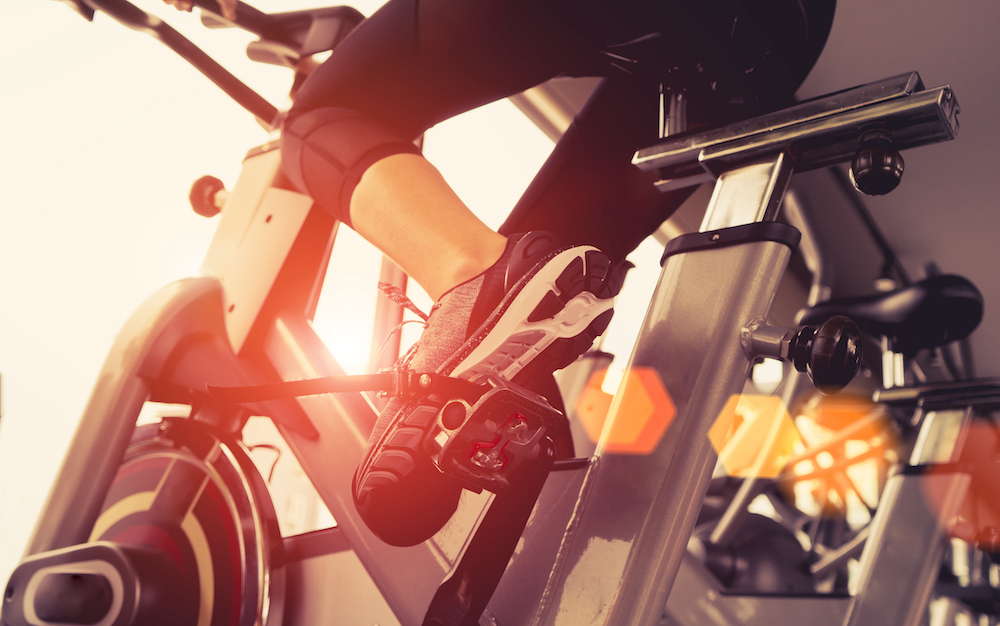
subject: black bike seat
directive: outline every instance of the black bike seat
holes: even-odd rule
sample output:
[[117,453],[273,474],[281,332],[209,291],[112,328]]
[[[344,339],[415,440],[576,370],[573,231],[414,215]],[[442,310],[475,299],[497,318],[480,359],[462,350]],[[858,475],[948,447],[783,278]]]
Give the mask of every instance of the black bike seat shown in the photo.
[[978,325],[982,319],[984,303],[981,293],[970,281],[958,275],[936,275],[895,291],[865,296],[830,300],[802,310],[797,317],[797,323],[804,325],[819,324],[836,315],[849,317],[866,333],[889,337],[895,351],[910,355],[923,348],[933,348],[967,337]]
[[[211,27],[224,27],[233,23],[267,41],[280,43],[291,48],[302,57],[332,49],[356,26],[366,18],[361,12],[351,6],[340,6],[313,8],[280,13],[265,13],[251,6],[241,2],[238,9],[238,18],[232,23],[210,14],[202,14],[202,20]],[[220,9],[208,7],[216,13]]]
[[[691,123],[717,125],[754,117],[788,104],[813,65],[824,45],[833,20],[834,0],[812,0],[805,6],[796,0],[716,0],[712,2],[647,2],[643,0],[620,0],[614,16],[635,39],[610,44],[601,52],[634,79],[653,87],[684,94],[689,101],[687,115]],[[565,4],[583,21],[601,19],[603,14],[589,14],[587,8],[591,3],[566,0]],[[595,24],[589,27],[601,33],[605,27]]]

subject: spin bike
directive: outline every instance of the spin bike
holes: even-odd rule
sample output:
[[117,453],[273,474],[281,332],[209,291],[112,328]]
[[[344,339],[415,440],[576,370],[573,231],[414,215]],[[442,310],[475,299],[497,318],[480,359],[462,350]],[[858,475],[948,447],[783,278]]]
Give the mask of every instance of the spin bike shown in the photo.
[[[674,238],[665,249],[662,274],[629,363],[669,395],[670,417],[644,431],[645,450],[624,452],[614,443],[635,436],[626,383],[610,407],[598,445],[577,458],[556,460],[544,445],[525,464],[516,488],[464,495],[455,516],[435,537],[409,549],[387,546],[368,531],[351,503],[351,481],[378,413],[368,397],[358,391],[226,401],[205,388],[236,388],[341,377],[345,374],[310,326],[339,224],[283,178],[276,144],[251,149],[231,193],[209,182],[197,188],[195,208],[222,216],[199,275],[158,291],[131,316],[113,345],[21,564],[7,583],[2,609],[3,626],[66,624],[134,625],[477,624],[920,624],[940,569],[949,510],[934,511],[917,496],[928,481],[958,495],[969,486],[968,472],[953,463],[940,472],[903,471],[890,478],[865,538],[825,551],[824,573],[860,553],[860,573],[852,593],[809,594],[806,587],[728,587],[709,548],[731,545],[747,522],[747,503],[765,490],[749,477],[707,518],[701,505],[718,495],[713,478],[720,452],[709,436],[720,420],[733,420],[731,400],[744,390],[751,365],[761,358],[783,359],[827,389],[845,386],[861,365],[860,334],[841,313],[794,330],[768,325],[768,312],[790,260],[810,230],[777,220],[791,174],[853,161],[856,183],[880,194],[895,185],[902,171],[898,150],[955,138],[959,107],[949,87],[927,89],[913,72],[702,132],[684,132],[684,90],[664,94],[664,140],[636,154],[635,166],[660,173],[664,191],[713,181],[715,189],[698,232]],[[250,416],[270,417],[336,521],[334,528],[282,538],[268,490],[240,438]],[[333,48],[363,18],[344,6],[266,16],[241,3],[235,24],[261,36],[249,49],[251,58],[291,66],[301,58]],[[186,58],[271,129],[280,113],[171,28],[123,0],[68,0],[85,17],[99,9],[132,28],[147,31]],[[470,404],[467,419],[458,425],[436,416],[443,438],[454,441],[478,410],[500,411],[508,401],[531,428],[554,415],[551,405],[516,390],[500,389],[488,407]],[[135,427],[140,408],[148,401],[190,405],[190,416]],[[870,328],[885,320],[856,305],[846,310]],[[200,0],[211,26],[228,25],[212,0]],[[930,421],[916,421],[922,440],[937,440]],[[889,317],[924,309],[883,303]],[[945,320],[947,340],[972,330]],[[939,457],[915,455],[907,467],[923,467]],[[404,374],[389,372],[382,379],[409,385]],[[902,537],[921,549],[899,549]]]

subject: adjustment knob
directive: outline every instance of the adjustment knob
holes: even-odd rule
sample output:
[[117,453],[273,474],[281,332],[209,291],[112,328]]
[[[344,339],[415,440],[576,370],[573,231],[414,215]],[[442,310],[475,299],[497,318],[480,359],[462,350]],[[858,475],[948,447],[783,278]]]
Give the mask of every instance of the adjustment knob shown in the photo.
[[884,195],[895,189],[901,180],[904,168],[904,160],[898,151],[893,147],[891,134],[884,130],[872,130],[861,134],[860,146],[852,161],[850,173],[853,184],[860,191],[868,195]]
[[806,372],[817,388],[826,393],[835,393],[841,390],[852,380],[859,370],[862,356],[859,330],[855,323],[845,316],[834,316],[819,326],[808,326],[801,329],[792,339],[789,346],[789,357],[798,371]]
[[219,214],[228,196],[222,181],[215,177],[206,175],[193,182],[189,195],[189,199],[194,212],[204,217],[212,217]]

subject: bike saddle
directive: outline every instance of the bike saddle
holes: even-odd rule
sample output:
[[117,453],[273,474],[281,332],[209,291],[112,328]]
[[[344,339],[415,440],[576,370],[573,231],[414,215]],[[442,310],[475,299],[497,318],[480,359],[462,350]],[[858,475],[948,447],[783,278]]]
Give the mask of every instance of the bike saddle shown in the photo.
[[[627,2],[627,8],[615,13],[630,33],[647,33],[628,41],[606,45],[602,52],[633,79],[664,92],[683,93],[689,102],[688,115],[693,123],[714,125],[756,116],[787,104],[812,67],[825,43],[832,22],[834,2],[830,0],[815,0],[806,8],[795,0],[718,0],[714,2]],[[585,2],[577,11],[587,18]]]
[[[210,28],[223,28],[235,25],[260,37],[259,41],[251,42],[247,48],[251,59],[272,62],[265,58],[254,58],[265,55],[269,46],[286,46],[288,51],[297,58],[332,50],[356,26],[366,18],[361,12],[350,6],[319,7],[279,13],[265,13],[243,2],[237,2],[237,16],[235,20],[224,19],[217,0],[195,0],[194,4],[208,10],[200,15],[203,24]],[[92,20],[93,10],[82,0],[65,0],[85,16]]]
[[982,320],[984,302],[979,290],[967,279],[956,275],[938,275],[890,292],[858,297],[833,299],[802,310],[797,317],[797,323],[804,325],[818,324],[836,315],[843,315],[854,321],[862,331],[870,334],[886,336],[892,341],[893,349],[909,356],[924,348],[932,349],[968,336]]
[[240,17],[237,21],[240,25],[257,34],[263,39],[288,45],[303,57],[332,49],[358,24],[364,20],[364,16],[355,8],[348,6],[323,7],[271,14],[265,14],[247,5],[242,5],[240,9]]

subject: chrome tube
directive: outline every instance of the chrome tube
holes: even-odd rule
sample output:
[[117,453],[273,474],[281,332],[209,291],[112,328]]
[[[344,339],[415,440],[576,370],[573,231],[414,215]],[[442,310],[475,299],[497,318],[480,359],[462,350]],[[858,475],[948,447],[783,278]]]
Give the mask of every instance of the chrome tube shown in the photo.
[[[774,241],[751,241],[729,246],[681,253],[668,257],[628,367],[630,371],[654,371],[662,385],[662,391],[677,410],[651,451],[623,451],[614,444],[624,433],[643,427],[634,421],[645,416],[622,409],[630,385],[623,385],[613,402],[594,461],[581,487],[576,511],[568,525],[535,624],[658,624],[718,457],[707,435],[733,395],[742,392],[750,366],[741,344],[741,331],[754,320],[765,318],[792,252],[787,245]],[[779,154],[769,166],[759,164],[731,173],[714,194],[704,226],[747,224],[766,215],[783,192],[790,166]],[[761,193],[746,195],[747,187],[758,188]]]

